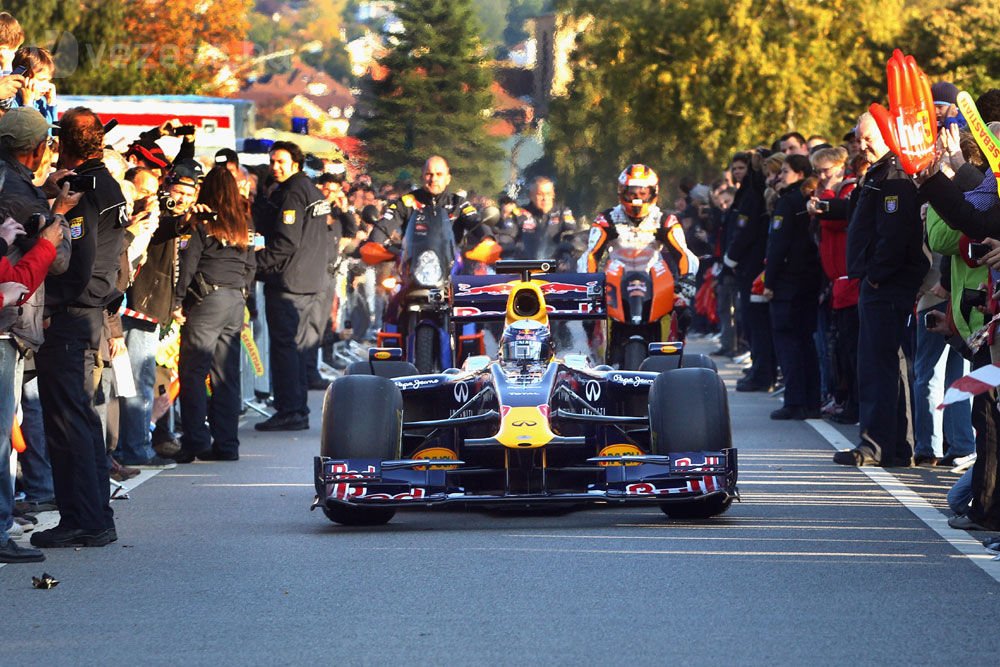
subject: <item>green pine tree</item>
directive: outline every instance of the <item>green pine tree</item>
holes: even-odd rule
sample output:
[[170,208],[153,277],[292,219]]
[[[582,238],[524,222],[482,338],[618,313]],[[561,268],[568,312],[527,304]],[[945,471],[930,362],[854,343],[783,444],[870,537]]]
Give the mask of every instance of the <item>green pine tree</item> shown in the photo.
[[424,159],[437,153],[449,161],[453,177],[453,187],[491,193],[499,188],[499,163],[503,156],[498,143],[486,133],[491,104],[490,85],[492,78],[484,63],[476,24],[470,0],[403,0],[397,4],[395,12],[406,29],[380,63],[388,72],[384,80],[371,82],[367,102],[370,112],[363,133],[374,176],[393,181],[402,173],[419,174]]

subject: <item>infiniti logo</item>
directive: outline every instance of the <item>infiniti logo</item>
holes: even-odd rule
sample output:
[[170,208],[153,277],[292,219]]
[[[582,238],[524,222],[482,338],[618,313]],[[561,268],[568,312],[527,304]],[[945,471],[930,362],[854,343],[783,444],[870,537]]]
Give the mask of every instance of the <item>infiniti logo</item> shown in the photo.
[[512,422],[512,426],[517,427],[532,427],[537,425],[537,423],[532,421],[519,421],[515,422]]
[[585,398],[590,402],[595,402],[601,397],[601,385],[596,381],[591,380],[586,382],[584,389]]
[[463,404],[468,400],[469,394],[469,386],[464,382],[459,382],[454,385],[453,393],[456,403]]

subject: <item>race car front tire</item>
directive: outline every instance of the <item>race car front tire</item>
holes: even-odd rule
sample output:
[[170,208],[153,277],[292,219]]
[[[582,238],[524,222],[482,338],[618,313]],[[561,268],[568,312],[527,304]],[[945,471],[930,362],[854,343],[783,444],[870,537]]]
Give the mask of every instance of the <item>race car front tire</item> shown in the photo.
[[323,512],[330,521],[347,526],[370,526],[387,524],[395,515],[395,510],[388,508],[373,508],[338,505],[323,508]]
[[[324,402],[321,442],[321,456],[337,459],[366,459],[389,460],[398,458],[400,449],[403,405],[401,392],[390,379],[370,375],[351,375],[335,379],[328,387]],[[332,521],[345,525],[380,525],[389,521],[396,512],[392,509],[332,505],[323,508],[324,514]]]
[[722,514],[730,508],[733,498],[720,495],[708,497],[696,498],[688,500],[661,504],[661,510],[672,519],[705,519]]
[[321,456],[340,459],[362,458],[383,459],[398,458],[401,432],[403,405],[401,392],[391,380],[381,377],[369,375],[352,375],[337,378],[329,385],[324,399],[321,441]]
[[732,440],[727,393],[722,379],[709,368],[681,368],[670,372],[661,373],[650,388],[648,405],[653,454],[666,455],[679,452],[718,451],[731,447]]

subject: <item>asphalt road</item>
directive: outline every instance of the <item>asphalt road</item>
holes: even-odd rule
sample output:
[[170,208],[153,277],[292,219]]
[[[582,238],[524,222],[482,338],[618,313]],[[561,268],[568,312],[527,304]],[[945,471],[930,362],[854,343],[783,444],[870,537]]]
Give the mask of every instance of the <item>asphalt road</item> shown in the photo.
[[[742,501],[722,517],[706,522],[672,521],[656,510],[611,509],[542,516],[419,511],[399,514],[388,526],[361,529],[335,526],[319,512],[310,513],[312,457],[318,450],[320,392],[311,392],[313,430],[297,434],[260,434],[244,425],[239,463],[196,463],[159,473],[115,503],[120,542],[101,549],[51,550],[46,563],[0,567],[7,642],[0,652],[1,665],[118,665],[478,664],[888,665],[993,664],[1000,651],[997,567],[980,548],[965,555],[863,472],[831,463],[832,447],[810,423],[771,423],[766,414],[779,403],[770,395],[730,393],[735,445],[740,449]],[[944,508],[943,495],[956,476],[943,471],[893,470],[887,486],[903,484],[933,507]],[[55,589],[35,590],[30,579],[46,571],[61,581]],[[975,545],[966,533],[945,528],[946,536]],[[739,370],[730,365],[722,370],[731,386]]]

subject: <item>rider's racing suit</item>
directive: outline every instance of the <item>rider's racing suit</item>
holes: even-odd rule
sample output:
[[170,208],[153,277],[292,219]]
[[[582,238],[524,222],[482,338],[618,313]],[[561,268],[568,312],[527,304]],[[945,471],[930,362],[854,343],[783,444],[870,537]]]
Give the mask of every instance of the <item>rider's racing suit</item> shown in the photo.
[[664,258],[674,275],[676,305],[682,307],[693,303],[696,288],[694,280],[699,268],[699,259],[687,246],[683,228],[676,216],[665,212],[655,205],[651,206],[648,215],[640,220],[627,217],[622,206],[618,205],[597,215],[593,222],[588,240],[587,249],[578,262],[578,272],[596,272],[604,252],[614,243],[633,248],[644,248],[652,245],[657,241],[662,245]]

